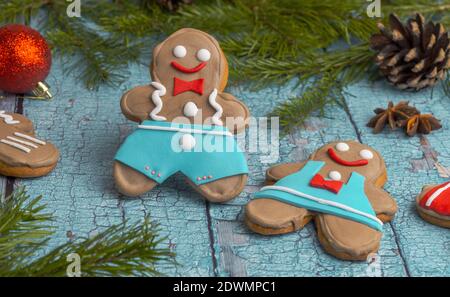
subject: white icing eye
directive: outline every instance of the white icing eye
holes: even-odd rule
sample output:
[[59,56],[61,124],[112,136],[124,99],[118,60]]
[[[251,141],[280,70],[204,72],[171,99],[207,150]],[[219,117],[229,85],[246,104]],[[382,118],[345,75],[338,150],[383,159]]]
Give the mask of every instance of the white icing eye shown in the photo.
[[329,174],[329,178],[333,180],[337,181],[341,180],[341,174],[337,171],[330,171]]
[[198,108],[195,103],[191,102],[189,102],[185,104],[183,111],[185,116],[191,117],[195,117],[197,114],[199,109]]
[[373,158],[373,153],[369,150],[363,149],[365,150],[361,150],[360,152],[360,156],[364,159],[365,159],[369,160]]
[[336,148],[339,151],[344,152],[349,150],[349,145],[345,143],[341,142],[339,143],[337,143]]
[[201,61],[205,62],[209,60],[211,56],[211,53],[206,49],[200,49],[197,53],[197,59]]
[[184,46],[180,45],[176,46],[173,50],[173,55],[178,58],[182,58],[186,56],[187,52],[186,48]]

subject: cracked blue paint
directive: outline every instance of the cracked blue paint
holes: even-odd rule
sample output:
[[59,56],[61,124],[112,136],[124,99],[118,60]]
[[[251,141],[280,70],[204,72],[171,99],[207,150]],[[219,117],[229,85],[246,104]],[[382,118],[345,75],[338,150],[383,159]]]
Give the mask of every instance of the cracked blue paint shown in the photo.
[[[121,114],[119,103],[121,94],[135,85],[148,83],[148,68],[143,65],[130,66],[130,78],[119,88],[103,87],[96,91],[88,91],[72,76],[63,74],[60,62],[56,59],[48,81],[56,92],[54,100],[49,102],[24,101],[24,112],[34,122],[40,137],[48,139],[61,149],[61,159],[56,169],[47,177],[30,180],[17,180],[18,184],[26,185],[31,195],[43,195],[44,201],[57,218],[53,223],[57,231],[49,243],[49,249],[78,236],[88,236],[106,227],[128,219],[132,221],[141,220],[147,213],[160,224],[163,235],[169,238],[165,244],[175,251],[180,266],[161,265],[159,269],[167,275],[182,276],[367,276],[368,263],[340,261],[324,253],[318,241],[313,223],[293,234],[268,237],[251,233],[243,223],[243,207],[264,182],[264,171],[273,164],[261,164],[260,153],[247,153],[250,175],[248,184],[239,197],[225,204],[211,204],[208,209],[200,196],[187,185],[181,175],[174,176],[155,190],[134,199],[124,198],[115,190],[112,175],[113,157],[122,140],[134,129],[134,125]],[[437,160],[446,167],[450,167],[450,139],[448,113],[450,102],[439,88],[416,93],[400,92],[382,82],[373,84],[362,82],[348,88],[347,102],[354,124],[345,111],[335,106],[328,106],[325,118],[312,117],[304,128],[280,140],[280,162],[303,160],[324,143],[338,139],[359,139],[380,151],[385,158],[389,177],[386,188],[398,201],[399,211],[392,224],[386,224],[379,254],[382,276],[450,275],[450,231],[422,222],[414,208],[414,198],[424,184],[444,181],[430,164],[434,162],[432,154],[423,154],[431,149],[435,151]],[[444,128],[423,138],[405,136],[400,132],[373,134],[365,125],[375,107],[385,106],[388,100],[398,101],[405,98],[424,112],[431,112],[441,119]],[[229,87],[229,91],[245,102],[253,115],[265,115],[281,102],[297,94],[292,82],[286,85],[269,87],[258,91],[252,91],[241,85]],[[213,243],[209,240],[212,231]]]

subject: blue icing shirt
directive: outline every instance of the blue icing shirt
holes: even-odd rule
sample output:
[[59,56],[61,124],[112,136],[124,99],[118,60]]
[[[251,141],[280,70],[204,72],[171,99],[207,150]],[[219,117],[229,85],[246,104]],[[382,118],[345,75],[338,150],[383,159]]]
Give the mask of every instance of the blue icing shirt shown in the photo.
[[264,187],[254,195],[254,198],[269,198],[307,209],[313,211],[330,214],[358,222],[366,225],[380,231],[382,230],[383,223],[377,217],[364,191],[364,185],[365,177],[356,172],[352,173],[347,183],[343,185],[339,192],[336,194],[325,189],[310,186],[310,181],[320,170],[324,166],[325,162],[319,161],[308,161],[302,169],[292,174],[281,179],[272,186],[268,186]]
[[147,120],[142,123],[135,132],[128,136],[116,154],[114,159],[138,171],[156,182],[161,183],[173,174],[179,171],[188,177],[195,185],[200,185],[226,177],[248,173],[247,163],[243,153],[238,147],[234,137],[226,127],[218,126],[183,124]]

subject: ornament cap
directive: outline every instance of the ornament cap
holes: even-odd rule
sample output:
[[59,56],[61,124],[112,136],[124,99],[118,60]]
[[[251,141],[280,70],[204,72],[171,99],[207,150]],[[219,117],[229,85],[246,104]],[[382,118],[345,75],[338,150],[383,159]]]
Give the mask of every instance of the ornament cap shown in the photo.
[[52,98],[53,96],[50,91],[50,88],[46,82],[39,82],[35,88],[31,91],[33,95],[37,96],[35,97],[29,97],[33,99],[47,100]]

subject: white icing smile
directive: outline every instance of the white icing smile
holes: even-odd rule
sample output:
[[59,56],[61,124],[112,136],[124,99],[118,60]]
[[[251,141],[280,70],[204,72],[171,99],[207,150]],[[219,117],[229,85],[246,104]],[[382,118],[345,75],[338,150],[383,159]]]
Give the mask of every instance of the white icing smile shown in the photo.
[[195,117],[197,114],[199,110],[195,103],[191,102],[187,102],[184,107],[183,112],[185,116],[190,117]]

